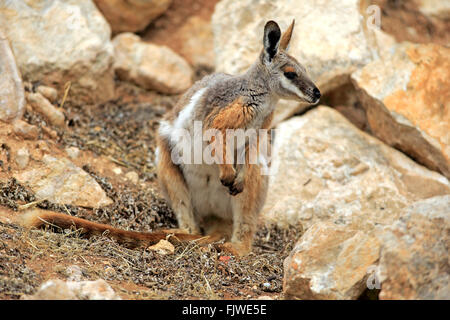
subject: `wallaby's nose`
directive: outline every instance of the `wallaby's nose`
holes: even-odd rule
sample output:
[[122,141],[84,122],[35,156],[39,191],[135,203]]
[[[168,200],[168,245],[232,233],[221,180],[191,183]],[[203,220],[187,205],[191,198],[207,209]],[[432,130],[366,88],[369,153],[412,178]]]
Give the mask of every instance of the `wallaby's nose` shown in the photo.
[[315,99],[318,100],[320,99],[321,95],[321,94],[317,87],[313,89],[313,94]]

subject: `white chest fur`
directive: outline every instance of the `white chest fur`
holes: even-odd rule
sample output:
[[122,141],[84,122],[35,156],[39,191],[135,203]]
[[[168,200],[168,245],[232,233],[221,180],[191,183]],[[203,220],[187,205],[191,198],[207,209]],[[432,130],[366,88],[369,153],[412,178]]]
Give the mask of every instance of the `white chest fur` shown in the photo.
[[207,216],[212,215],[220,217],[224,219],[228,219],[232,218],[232,196],[228,193],[228,189],[220,183],[218,165],[197,164],[199,165],[191,164],[193,165],[182,165],[182,169],[190,194],[193,207],[196,215],[201,218]]

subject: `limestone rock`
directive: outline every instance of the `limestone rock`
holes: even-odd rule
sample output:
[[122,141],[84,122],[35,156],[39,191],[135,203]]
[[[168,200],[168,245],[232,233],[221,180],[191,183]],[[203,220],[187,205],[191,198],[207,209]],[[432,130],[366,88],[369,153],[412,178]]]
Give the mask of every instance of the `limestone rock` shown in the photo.
[[11,49],[9,41],[4,34],[0,23],[0,121],[10,121],[21,118],[25,109],[25,94],[20,72],[16,64],[16,61],[13,53]]
[[111,204],[112,202],[98,184],[91,176],[68,160],[64,158],[58,159],[48,155],[43,155],[44,167],[32,169],[13,175],[19,182],[27,186],[34,192],[37,199],[46,199],[55,203],[66,204],[70,204],[78,206],[96,208]]
[[80,149],[79,149],[76,147],[68,147],[65,149],[66,153],[70,159],[77,159],[79,157],[80,153]]
[[[348,80],[348,76],[358,68],[363,66],[372,60],[373,52],[365,32],[365,23],[360,12],[360,0],[345,0],[317,1],[311,0],[299,1],[245,0],[241,1],[223,0],[216,5],[212,20],[215,50],[216,71],[234,74],[242,73],[256,60],[262,48],[263,31],[264,25],[268,20],[276,20],[283,32],[287,28],[293,19],[295,19],[295,27],[288,52],[304,65],[321,92],[325,94]],[[289,101],[280,101],[274,119],[276,123],[290,116],[304,107],[297,102]]]
[[42,115],[53,125],[60,127],[64,127],[65,123],[65,117],[63,112],[59,109],[54,106],[42,95],[38,92],[34,93],[27,93],[27,99],[30,104],[34,110]]
[[36,293],[34,295],[22,297],[26,300],[119,300],[121,299],[114,291],[107,282],[101,279],[94,281],[67,281],[67,282],[57,279],[53,279],[43,283]]
[[143,42],[138,36],[131,33],[122,33],[115,37],[113,41],[115,54],[114,68],[116,73],[121,79],[131,81],[146,89],[153,89],[165,94],[175,94],[183,92],[192,85],[192,81],[193,73],[188,63],[182,58],[167,47]]
[[61,96],[65,83],[71,80],[70,98],[82,102],[98,102],[107,100],[113,97],[114,91],[114,76],[112,68],[113,56],[113,47],[110,40],[110,28],[106,21],[91,0],[80,1],[74,0],[15,0],[15,1],[0,1],[0,20],[4,21],[3,28],[6,36],[10,41],[16,60],[24,80],[32,82],[37,81],[44,84],[57,86]]
[[139,181],[139,177],[138,173],[134,171],[131,171],[125,174],[126,179],[133,183],[133,184],[137,184]]
[[389,225],[399,218],[402,209],[414,201],[440,195],[450,194],[450,187],[448,179],[417,164],[400,152],[387,146],[375,138],[359,130],[335,110],[324,106],[320,106],[302,116],[296,117],[282,123],[276,129],[272,165],[269,180],[269,192],[262,213],[263,219],[269,224],[274,223],[281,227],[302,224],[305,230],[318,221],[330,221],[336,224],[348,226],[356,230],[373,230],[375,225]]
[[94,0],[97,6],[109,23],[113,32],[113,33],[128,32],[135,32],[143,30],[148,24],[167,10],[170,5],[172,0]]
[[387,227],[381,237],[382,242],[380,264],[380,273],[381,286],[380,299],[398,299],[429,300],[442,299],[446,300],[450,298],[450,267],[449,258],[450,230],[450,196],[446,195],[419,201],[407,208],[401,218],[391,226]]
[[207,67],[214,70],[214,43],[211,25],[211,22],[195,15],[189,18],[177,32],[177,37],[180,42],[180,50],[179,52],[191,65],[199,67]]
[[379,255],[379,244],[377,238],[362,231],[357,231],[329,222],[318,222],[308,229],[298,242],[284,263],[284,270],[283,288],[286,299],[355,299],[360,296],[366,287],[366,281],[370,273],[370,268],[377,262]]
[[420,11],[424,14],[428,16],[432,16],[443,19],[450,19],[450,1],[446,0],[415,0],[418,5]]
[[366,111],[368,122],[373,133],[381,140],[407,154],[417,161],[431,169],[440,172],[448,178],[450,177],[450,49],[435,44],[419,45],[404,43],[395,47],[389,58],[374,61],[352,75],[352,81],[357,88],[359,97]]

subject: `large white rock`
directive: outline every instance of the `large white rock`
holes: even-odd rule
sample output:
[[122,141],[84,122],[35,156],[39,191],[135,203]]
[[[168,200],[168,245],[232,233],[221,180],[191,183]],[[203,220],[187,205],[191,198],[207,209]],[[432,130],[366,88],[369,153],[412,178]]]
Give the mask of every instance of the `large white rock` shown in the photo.
[[24,88],[19,69],[17,67],[14,55],[11,49],[9,41],[4,34],[1,28],[1,23],[0,26],[0,121],[11,121],[22,117],[25,107],[25,95]]
[[110,39],[111,32],[108,24],[91,0],[78,1],[74,0],[22,0],[6,1],[2,0],[0,4],[0,20],[3,20],[3,28],[7,37],[11,43],[16,60],[25,81],[39,81],[45,84],[58,87],[61,92],[66,82],[71,81],[72,85],[69,98],[85,102],[98,102],[112,98],[114,91],[114,78],[112,66],[113,58],[113,49]]
[[400,219],[391,226],[387,227],[380,237],[382,243],[379,272],[381,286],[380,299],[386,299],[430,300],[441,299],[448,300],[450,296],[450,271],[449,254],[450,232],[450,195],[419,201],[406,208]]
[[363,231],[359,231],[329,222],[318,222],[308,229],[304,235],[299,240],[290,254],[285,260],[284,267],[283,291],[286,298],[293,299],[357,299],[367,286],[366,282],[374,265],[378,261],[380,245],[376,237]]
[[43,158],[44,165],[39,168],[35,168],[15,174],[14,177],[22,184],[28,187],[34,192],[37,199],[46,199],[52,202],[62,204],[69,204],[77,206],[96,208],[111,204],[112,200],[108,198],[105,192],[91,176],[66,158],[58,159],[46,154]]
[[449,19],[450,17],[450,1],[446,0],[415,0],[418,5],[420,11],[424,14],[428,16],[432,16],[443,19]]
[[269,192],[261,215],[267,223],[274,223],[280,226],[303,224],[305,230],[318,221],[330,221],[337,224],[350,226],[356,230],[372,230],[375,225],[387,225],[392,223],[398,218],[402,208],[417,200],[450,193],[450,187],[447,178],[416,163],[400,152],[387,146],[375,138],[359,130],[339,113],[328,107],[320,106],[302,116],[293,118],[280,124],[276,131],[271,175],[269,179]]
[[401,150],[429,168],[440,172],[450,179],[450,49],[436,44],[418,45],[407,43],[403,43],[392,48],[390,54],[372,62],[353,74],[351,78],[357,90],[359,98],[366,111],[368,122],[372,131],[379,139],[392,146]]
[[[262,48],[263,31],[264,25],[268,20],[277,20],[283,32],[295,18],[295,26],[289,49],[289,53],[298,59],[307,69],[322,93],[326,93],[347,81],[350,74],[358,68],[370,62],[376,53],[370,46],[365,30],[365,22],[360,13],[360,0],[287,0],[283,1],[263,0],[259,1],[249,0],[236,1],[232,0],[222,0],[216,6],[212,19],[212,25],[214,36],[216,71],[234,74],[242,73],[256,60]],[[281,101],[275,115],[274,121],[277,122],[288,117],[303,107],[296,102]]]
[[370,230],[361,230],[329,221],[316,223],[305,232],[284,262],[284,274],[283,289],[286,298],[305,299],[356,299],[367,289],[381,289],[380,299],[448,299],[450,295],[450,284],[448,250],[448,244],[450,240],[450,194],[417,201],[400,211],[400,218],[390,225],[384,226],[379,225]]
[[181,57],[167,47],[163,46],[159,46],[141,41],[140,37],[131,33],[122,33],[117,36],[113,40],[115,55],[114,70],[121,79],[131,81],[144,88],[156,90],[162,93],[171,94],[181,93],[190,87],[192,83],[193,72],[188,63]]

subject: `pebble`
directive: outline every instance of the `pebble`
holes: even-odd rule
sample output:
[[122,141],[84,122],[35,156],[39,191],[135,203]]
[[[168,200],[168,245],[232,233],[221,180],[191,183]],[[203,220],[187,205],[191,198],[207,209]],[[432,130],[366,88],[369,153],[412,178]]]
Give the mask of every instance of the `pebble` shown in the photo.
[[39,128],[24,121],[18,119],[13,122],[13,132],[17,135],[25,139],[30,140],[35,140],[38,138],[39,132]]
[[63,112],[55,107],[48,99],[41,94],[37,92],[38,93],[27,93],[27,99],[30,104],[35,111],[41,114],[48,119],[50,123],[56,126],[60,127],[64,127],[65,123],[65,118]]
[[28,165],[29,161],[29,152],[27,148],[23,147],[17,151],[15,161],[20,169],[23,169]]
[[139,181],[139,176],[136,172],[132,171],[128,172],[125,176],[128,180],[135,184],[137,184]]
[[147,248],[150,250],[155,251],[160,254],[163,255],[169,254],[173,254],[175,250],[175,248],[169,241],[165,240],[161,240],[156,244]]
[[72,265],[66,268],[65,273],[68,278],[68,280],[73,281],[81,281],[82,275],[82,271],[80,267],[76,265]]
[[69,158],[74,159],[78,158],[79,157],[80,151],[77,147],[67,147],[65,150]]
[[42,95],[53,103],[55,103],[57,99],[58,94],[57,90],[51,87],[41,85],[37,87],[36,91]]

